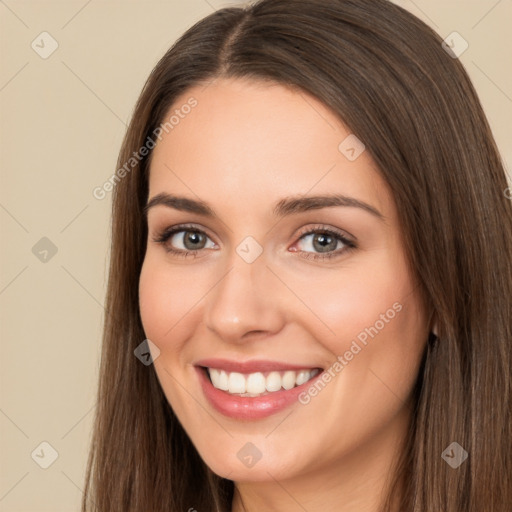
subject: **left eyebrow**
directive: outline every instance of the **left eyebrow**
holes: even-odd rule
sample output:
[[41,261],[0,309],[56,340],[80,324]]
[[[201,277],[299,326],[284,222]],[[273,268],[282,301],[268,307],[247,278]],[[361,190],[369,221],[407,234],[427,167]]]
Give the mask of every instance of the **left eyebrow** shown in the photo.
[[[328,207],[354,207],[362,209],[383,221],[385,220],[384,215],[375,208],[367,203],[352,197],[337,194],[335,195],[309,196],[303,196],[283,198],[274,205],[273,214],[278,217],[283,217],[308,211],[320,209]],[[163,205],[178,210],[193,213],[212,218],[218,217],[213,209],[205,202],[182,196],[178,196],[166,193],[159,193],[148,201],[143,211],[144,215],[147,215],[149,209],[157,205]]]
[[295,197],[284,198],[276,204],[273,211],[275,215],[281,217],[302,212],[329,207],[354,207],[362,209],[384,221],[384,215],[375,208],[367,203],[352,197],[338,194],[334,195]]

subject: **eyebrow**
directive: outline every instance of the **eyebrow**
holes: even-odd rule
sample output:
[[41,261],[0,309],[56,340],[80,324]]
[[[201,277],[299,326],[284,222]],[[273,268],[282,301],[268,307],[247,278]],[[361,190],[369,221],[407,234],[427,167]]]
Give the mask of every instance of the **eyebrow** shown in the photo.
[[[384,215],[374,207],[358,199],[338,194],[333,195],[303,196],[283,198],[275,204],[273,211],[274,216],[283,217],[308,211],[320,209],[328,207],[354,207],[359,208],[373,215],[381,220],[385,219]],[[192,213],[212,218],[218,217],[215,212],[207,203],[202,201],[166,193],[159,193],[148,201],[143,211],[144,215],[147,215],[148,211],[155,206],[161,205],[181,211]]]

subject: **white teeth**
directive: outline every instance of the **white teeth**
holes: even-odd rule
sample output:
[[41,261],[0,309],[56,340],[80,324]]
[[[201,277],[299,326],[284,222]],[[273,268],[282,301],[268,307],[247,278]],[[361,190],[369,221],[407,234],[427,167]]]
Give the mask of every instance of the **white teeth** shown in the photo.
[[266,379],[262,373],[258,372],[259,373],[254,373],[250,374],[247,378],[246,385],[246,389],[247,393],[256,394],[263,393],[266,388]]
[[243,374],[236,372],[228,372],[213,368],[208,368],[208,372],[212,383],[215,388],[225,391],[231,394],[238,394],[244,396],[258,396],[283,389],[288,390],[305,383],[315,376],[319,373],[319,369],[294,371],[285,371],[281,372],[275,371],[269,372],[266,377],[263,373],[259,372],[248,374]]
[[269,374],[266,379],[266,390],[270,392],[272,392],[277,391],[281,389],[281,377],[279,373],[279,372],[274,371],[270,373]]
[[229,387],[228,384],[228,377],[227,373],[223,370],[221,370],[219,375],[218,382],[218,389],[222,390],[227,391]]
[[228,390],[230,394],[239,393],[246,393],[246,379],[241,373],[233,372],[229,374],[228,383]]
[[282,387],[286,390],[293,389],[291,388],[295,387],[296,381],[296,373],[293,371],[286,371],[283,376],[282,379]]
[[210,368],[209,370],[209,374],[212,381],[216,383],[215,387],[218,387],[220,372],[218,369]]
[[296,380],[297,385],[301,385],[309,380],[310,374],[310,372],[306,371],[299,371],[297,375]]
[[216,382],[215,387],[222,390],[226,391],[229,389],[228,384],[228,377],[227,373],[223,370],[213,369],[213,368],[209,370],[212,382]]

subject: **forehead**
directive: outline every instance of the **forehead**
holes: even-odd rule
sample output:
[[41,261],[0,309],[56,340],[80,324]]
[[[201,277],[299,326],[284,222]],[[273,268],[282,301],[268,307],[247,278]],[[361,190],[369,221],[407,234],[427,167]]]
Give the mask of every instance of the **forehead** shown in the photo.
[[238,79],[219,79],[205,86],[198,86],[190,89],[180,96],[169,110],[164,121],[174,115],[172,128],[165,132],[153,151],[150,173],[150,197],[162,192],[178,192],[199,197],[211,203],[222,205],[243,205],[244,209],[274,202],[284,196],[312,193],[316,194],[341,193],[371,202],[382,211],[391,207],[388,189],[366,150],[352,162],[340,149],[340,145],[351,135],[350,131],[332,111],[311,95],[282,85]]

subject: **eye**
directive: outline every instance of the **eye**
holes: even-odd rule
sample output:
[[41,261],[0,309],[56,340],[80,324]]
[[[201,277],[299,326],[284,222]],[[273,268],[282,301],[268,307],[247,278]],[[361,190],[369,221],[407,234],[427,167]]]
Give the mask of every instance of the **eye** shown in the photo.
[[[298,241],[295,245],[300,245],[299,250],[292,247],[291,252],[298,252],[300,257],[307,259],[324,260],[339,256],[356,247],[356,243],[342,232],[326,226],[316,226],[302,232]],[[166,251],[180,257],[197,257],[202,249],[215,249],[216,245],[204,231],[193,225],[179,225],[165,229],[157,234],[153,239],[154,242],[164,245]],[[311,249],[318,252],[312,252],[307,249]]]
[[153,239],[154,242],[164,245],[167,252],[172,253],[176,255],[185,257],[193,255],[195,257],[200,250],[207,248],[215,248],[215,244],[211,240],[211,245],[207,246],[208,235],[194,226],[189,226],[181,225],[168,228],[157,234]]
[[[299,250],[302,254],[300,256],[306,259],[327,259],[339,256],[343,253],[356,248],[356,244],[342,232],[325,226],[318,226],[310,229],[301,235],[298,242]],[[307,249],[312,249],[317,252],[311,252]]]

